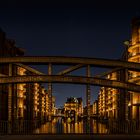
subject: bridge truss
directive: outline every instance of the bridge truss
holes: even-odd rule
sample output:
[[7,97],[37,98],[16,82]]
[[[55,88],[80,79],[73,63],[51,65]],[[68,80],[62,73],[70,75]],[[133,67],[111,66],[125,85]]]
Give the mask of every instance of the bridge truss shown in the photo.
[[[23,57],[1,57],[0,60],[0,64],[8,64],[9,66],[9,75],[0,74],[0,84],[9,84],[8,103],[9,104],[11,104],[11,101],[10,101],[12,93],[11,84],[16,83],[33,83],[35,82],[40,83],[40,82],[44,83],[48,83],[48,92],[50,100],[49,99],[50,113],[52,110],[52,83],[67,83],[82,84],[86,85],[87,88],[86,93],[86,98],[88,122],[90,122],[90,85],[105,86],[114,88],[118,88],[125,89],[131,91],[140,92],[140,86],[132,83],[128,83],[126,79],[122,81],[111,80],[103,78],[100,77],[100,75],[92,77],[91,72],[91,67],[97,67],[114,69],[110,71],[129,70],[136,71],[140,71],[140,64],[132,62],[128,62],[124,61],[107,59],[88,58],[70,57],[57,57],[51,56],[47,57],[43,56],[25,56]],[[12,76],[12,65],[16,65],[24,68],[36,74],[31,75],[17,76]],[[40,72],[34,69],[27,65],[44,65],[48,67],[48,69],[47,74],[43,73]],[[67,75],[69,74],[73,71],[84,67],[86,67],[86,74],[83,76]],[[64,70],[59,72],[60,73],[53,74],[53,66],[55,66],[56,65],[69,65],[69,68],[65,69]],[[9,108],[8,116],[9,122],[11,119],[11,108]]]

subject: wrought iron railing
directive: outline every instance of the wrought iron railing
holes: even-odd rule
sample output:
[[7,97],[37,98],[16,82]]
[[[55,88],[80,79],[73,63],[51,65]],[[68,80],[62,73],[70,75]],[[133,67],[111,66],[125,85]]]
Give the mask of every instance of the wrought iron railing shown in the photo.
[[140,122],[135,120],[129,121],[119,121],[111,120],[113,121],[109,121],[108,125],[107,123],[108,130],[108,134],[136,134],[139,129],[140,131]]

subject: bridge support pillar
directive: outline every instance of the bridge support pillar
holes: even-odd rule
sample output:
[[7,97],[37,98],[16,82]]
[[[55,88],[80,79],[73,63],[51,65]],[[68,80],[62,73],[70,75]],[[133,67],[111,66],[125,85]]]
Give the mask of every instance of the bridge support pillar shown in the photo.
[[[87,112],[87,124],[86,133],[90,133],[90,95],[91,89],[90,91],[90,86],[91,85],[87,84],[86,89],[86,98]],[[88,65],[87,68],[87,77],[90,77],[91,75],[90,69],[90,65]]]
[[[51,115],[52,117],[52,83],[48,83],[48,91],[49,105],[49,115],[48,118],[50,122],[52,120]],[[48,75],[52,75],[52,65],[53,64],[49,63],[48,68]]]
[[[11,134],[12,128],[12,84],[8,84],[8,134]],[[9,76],[12,76],[12,64],[9,64]]]
[[[128,90],[126,89],[120,89],[119,92],[120,92],[118,98],[119,96],[118,109],[118,120],[120,121],[119,123],[120,127],[122,123],[127,124],[124,126],[124,130],[127,134],[128,132],[127,120],[128,122],[129,120],[128,114],[129,112],[129,105],[128,107],[129,99],[129,94],[130,94]],[[123,82],[127,82],[128,80],[128,70],[126,69],[122,69],[120,72],[120,81]]]
[[[125,90],[125,118],[127,121],[129,117],[128,116],[128,108],[129,98],[129,94],[131,94],[127,91],[129,90]],[[125,82],[129,81],[128,80],[128,69],[125,69]]]

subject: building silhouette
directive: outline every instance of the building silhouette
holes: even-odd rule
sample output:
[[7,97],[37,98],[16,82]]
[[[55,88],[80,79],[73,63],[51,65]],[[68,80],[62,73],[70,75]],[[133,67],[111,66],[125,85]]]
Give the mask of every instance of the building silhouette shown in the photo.
[[[136,18],[132,20],[132,34],[130,42],[129,40],[128,49],[128,61],[131,62],[135,62],[140,63],[140,18]],[[140,120],[140,94],[135,92],[130,92],[129,102],[128,106],[129,104],[129,109],[130,115],[129,113],[130,118],[138,120]],[[129,71],[128,81],[131,82],[138,84],[140,84],[140,72]]]
[[[117,120],[140,120],[140,97],[139,93],[127,91],[127,90],[111,88],[107,87],[101,87],[98,96],[98,100],[93,103],[97,105],[97,101],[98,103],[98,109],[97,107],[95,112],[98,110],[98,117],[103,119],[105,118]],[[125,41],[125,51],[122,57],[122,60],[131,62],[135,62],[140,63],[140,18],[134,18],[132,21],[132,35],[130,41]],[[115,72],[110,72],[110,73],[106,75],[106,79],[115,80],[126,82],[130,82],[138,84],[140,84],[140,72],[131,71],[125,70],[118,70]]]
[[[42,123],[46,121],[47,121],[49,112],[49,100],[48,93],[44,86],[40,83],[20,83],[16,84],[12,84],[11,91],[12,89],[12,93],[9,97],[9,88],[8,84],[2,85],[0,85],[0,121],[9,121],[9,117],[12,124],[16,121],[38,121]],[[0,57],[4,57],[23,56],[24,54],[24,50],[20,48],[16,47],[15,41],[10,39],[7,39],[5,34],[0,28]],[[35,75],[34,69],[32,68],[33,71],[30,71],[30,67],[29,66],[24,67],[14,64],[12,64],[12,68],[10,70],[9,65],[10,64],[3,64],[5,65],[0,65],[0,72],[1,76],[15,76],[22,75],[20,76],[27,75]],[[55,113],[55,97],[53,97],[52,105],[53,107],[53,113]],[[29,67],[29,69],[25,68]]]
[[71,98],[67,98],[67,100],[64,105],[64,115],[67,121],[70,117],[71,121],[75,122],[79,120],[78,119],[83,115],[83,103],[82,98],[70,97]]

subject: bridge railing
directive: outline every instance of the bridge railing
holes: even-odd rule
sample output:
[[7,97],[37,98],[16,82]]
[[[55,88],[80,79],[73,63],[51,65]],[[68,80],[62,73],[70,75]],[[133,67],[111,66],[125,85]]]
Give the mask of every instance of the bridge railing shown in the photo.
[[114,121],[109,121],[108,125],[107,123],[108,134],[138,134],[138,133],[140,129],[140,122],[136,120],[128,121],[118,121],[112,120]]
[[37,121],[23,120],[24,121],[20,120],[17,120],[13,122],[12,123],[7,121],[0,121],[0,134],[33,134],[35,130],[41,126],[42,125],[41,121]]
[[7,134],[8,132],[8,125],[7,121],[0,121],[0,134]]

